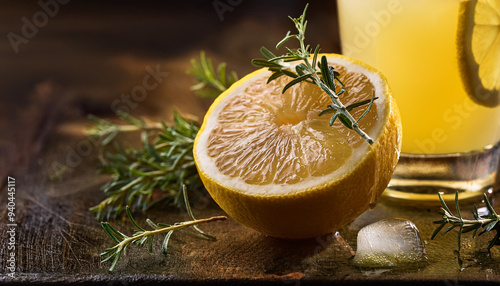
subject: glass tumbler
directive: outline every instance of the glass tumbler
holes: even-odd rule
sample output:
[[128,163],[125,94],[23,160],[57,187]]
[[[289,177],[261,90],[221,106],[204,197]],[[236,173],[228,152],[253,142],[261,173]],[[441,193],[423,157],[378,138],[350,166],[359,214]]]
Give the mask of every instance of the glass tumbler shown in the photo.
[[[342,53],[365,62],[380,70],[387,78],[400,109],[403,128],[402,154],[394,175],[384,194],[392,198],[416,202],[438,202],[438,191],[447,200],[452,200],[458,190],[460,199],[472,198],[493,190],[499,162],[500,110],[498,103],[500,80],[500,69],[488,68],[487,64],[500,68],[500,44],[493,41],[500,41],[500,22],[500,10],[496,11],[497,20],[479,15],[485,9],[500,9],[500,0],[489,1],[494,7],[483,7],[485,1],[463,0],[337,0]],[[490,35],[482,32],[481,21],[496,21]],[[482,50],[493,53],[493,59],[485,59]]]

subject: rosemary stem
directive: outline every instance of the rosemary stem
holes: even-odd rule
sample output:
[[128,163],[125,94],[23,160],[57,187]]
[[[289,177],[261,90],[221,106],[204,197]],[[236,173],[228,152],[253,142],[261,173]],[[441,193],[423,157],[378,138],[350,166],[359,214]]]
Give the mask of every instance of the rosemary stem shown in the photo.
[[484,225],[496,220],[500,220],[500,216],[498,215],[497,214],[496,218],[482,219],[475,220],[461,219],[448,219],[450,223],[452,223],[456,225],[461,225],[461,224],[465,227],[479,224]]
[[121,248],[126,245],[133,241],[134,241],[143,237],[164,233],[171,231],[180,229],[204,223],[220,220],[225,220],[228,218],[225,216],[215,216],[209,218],[190,221],[180,224],[167,227],[149,231],[144,231],[136,235],[129,237],[124,238],[119,244],[114,247],[117,248]]

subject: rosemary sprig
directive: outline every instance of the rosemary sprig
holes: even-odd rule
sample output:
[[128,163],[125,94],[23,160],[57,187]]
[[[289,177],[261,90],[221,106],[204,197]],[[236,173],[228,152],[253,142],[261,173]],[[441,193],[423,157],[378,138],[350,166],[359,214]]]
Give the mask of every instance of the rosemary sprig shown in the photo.
[[187,71],[189,74],[193,75],[195,79],[198,83],[192,86],[191,89],[197,96],[207,98],[215,98],[231,86],[235,82],[239,79],[235,71],[233,71],[226,75],[226,63],[222,62],[218,65],[217,70],[215,70],[211,60],[205,56],[203,50],[200,54],[200,62],[198,63],[195,59],[191,59],[192,68]]
[[[161,129],[155,129],[151,133],[146,124],[130,116],[129,118],[136,123],[132,126],[143,127],[142,138],[143,149],[128,148],[124,149],[114,142],[115,152],[106,152],[100,156],[101,172],[112,175],[112,180],[101,188],[108,197],[100,203],[89,210],[97,214],[99,220],[105,212],[108,218],[120,215],[123,211],[125,205],[129,205],[132,211],[139,209],[145,210],[162,201],[179,206],[180,193],[178,191],[183,183],[194,187],[200,183],[199,178],[194,162],[192,151],[194,139],[199,129],[197,123],[185,119],[174,111],[174,126],[169,126],[160,122]],[[122,125],[106,129],[112,131],[108,133],[104,132],[101,134],[109,141],[110,136],[116,135],[114,130],[122,130]],[[152,198],[156,189],[162,193],[156,199]],[[97,126],[98,130],[107,130]]]
[[109,271],[113,271],[121,255],[131,243],[142,247],[147,241],[149,245],[149,252],[152,252],[153,248],[153,240],[155,235],[164,234],[165,235],[162,245],[162,252],[166,254],[169,241],[174,231],[189,227],[193,227],[196,231],[208,239],[215,240],[215,238],[199,229],[196,225],[215,221],[228,219],[224,216],[216,216],[204,219],[196,219],[192,212],[189,204],[185,185],[181,185],[181,192],[183,196],[187,212],[191,219],[192,220],[171,224],[155,223],[149,219],[145,220],[152,230],[147,230],[138,225],[133,218],[128,205],[126,208],[126,212],[129,219],[136,229],[132,236],[128,236],[116,229],[107,222],[100,222],[106,232],[117,244],[113,247],[106,249],[103,253],[99,254],[103,257],[102,263],[108,262],[112,262]]
[[453,215],[453,214],[442,198],[440,194],[438,194],[442,206],[440,214],[442,215],[443,219],[438,221],[434,221],[435,224],[440,224],[434,232],[431,238],[432,240],[447,224],[451,225],[445,229],[444,234],[458,226],[458,251],[460,251],[461,245],[461,234],[474,231],[472,237],[475,237],[482,227],[482,231],[478,234],[481,235],[492,230],[496,230],[496,234],[489,244],[487,249],[489,250],[495,245],[500,245],[500,224],[498,224],[500,217],[495,211],[485,193],[484,195],[484,199],[489,215],[485,215],[483,216],[479,215],[477,206],[474,203],[474,209],[472,212],[474,219],[464,219],[461,214],[459,206],[458,195],[458,191],[455,196],[455,205],[458,216]]
[[[346,127],[355,131],[369,144],[373,144],[373,139],[360,128],[358,122],[369,112],[376,97],[372,96],[371,99],[345,106],[340,100],[340,95],[346,92],[344,84],[339,79],[340,74],[331,66],[329,66],[325,55],[318,62],[318,55],[321,47],[317,45],[313,52],[312,48],[304,43],[307,24],[305,16],[308,6],[307,4],[301,16],[297,18],[289,17],[294,23],[298,33],[293,35],[289,31],[283,39],[276,46],[277,50],[292,38],[298,40],[300,47],[295,50],[286,47],[287,53],[278,57],[265,47],[261,47],[261,52],[267,59],[257,59],[251,60],[254,66],[267,68],[274,73],[269,77],[268,83],[282,76],[287,76],[293,78],[283,89],[283,93],[288,89],[294,85],[301,82],[308,82],[318,85],[330,98],[332,102],[319,115],[334,113],[331,117],[330,122],[330,126],[338,119]],[[351,110],[365,105],[368,104],[366,111],[356,120],[350,113]],[[293,67],[289,63],[297,61],[301,62]],[[317,65],[319,70],[315,69]],[[311,52],[313,55],[311,60]]]

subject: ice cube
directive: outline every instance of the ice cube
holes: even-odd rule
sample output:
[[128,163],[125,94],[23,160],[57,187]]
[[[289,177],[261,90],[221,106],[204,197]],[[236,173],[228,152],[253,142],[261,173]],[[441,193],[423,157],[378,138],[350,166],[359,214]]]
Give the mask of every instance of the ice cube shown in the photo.
[[424,249],[418,229],[411,221],[403,219],[385,219],[364,227],[359,231],[357,239],[357,249],[356,254],[353,260],[353,264],[359,267],[390,267],[399,266],[425,260]]

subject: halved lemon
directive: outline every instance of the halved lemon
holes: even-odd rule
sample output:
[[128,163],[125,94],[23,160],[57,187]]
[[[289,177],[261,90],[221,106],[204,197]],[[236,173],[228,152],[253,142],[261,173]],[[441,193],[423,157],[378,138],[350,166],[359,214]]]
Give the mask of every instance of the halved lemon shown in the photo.
[[500,0],[468,0],[460,3],[457,38],[457,47],[460,73],[467,93],[478,104],[490,107],[494,107],[500,105]]
[[[381,73],[361,62],[337,54],[327,54],[328,62],[339,72],[347,90],[341,97],[345,105],[371,98],[373,93],[378,97],[369,113],[359,123],[361,128],[376,141],[370,146],[356,133],[337,122],[329,127],[329,116],[317,116],[330,102],[329,97],[314,84],[304,82],[294,86],[282,94],[283,87],[291,79],[282,77],[268,84],[269,71],[260,69],[244,77],[217,98],[208,111],[194,144],[194,159],[203,183],[213,198],[228,215],[243,224],[267,235],[286,238],[307,238],[329,233],[337,230],[374,205],[390,180],[399,157],[401,141],[401,127],[399,113],[386,80]],[[359,108],[352,112],[357,119],[365,109]]]

